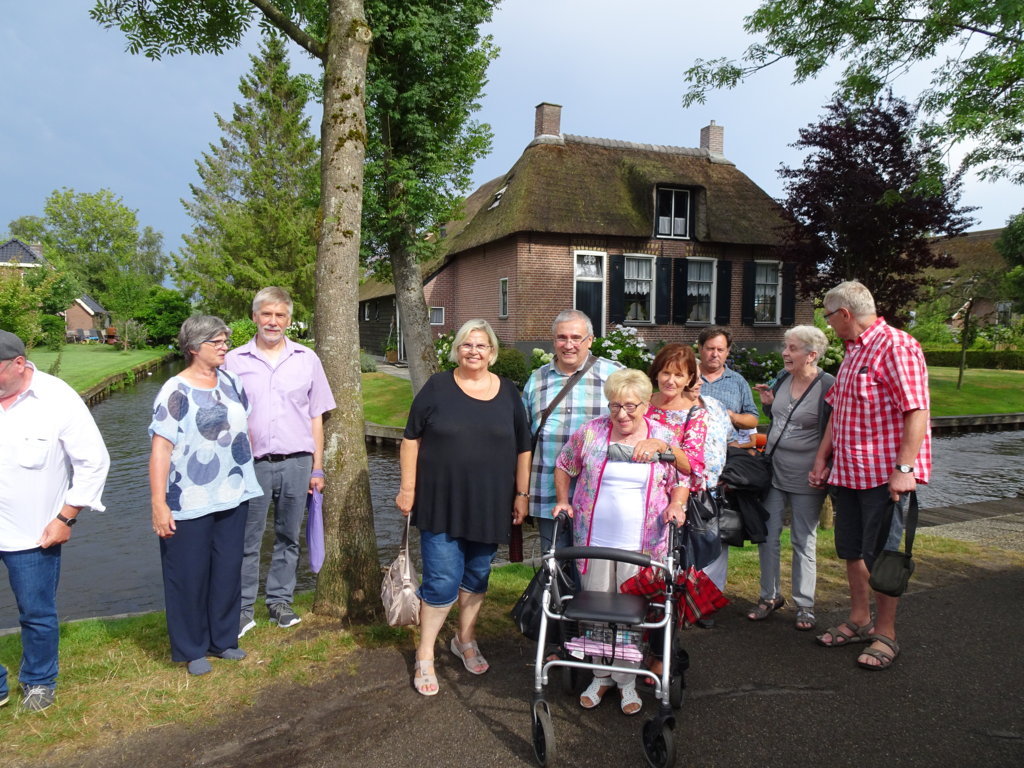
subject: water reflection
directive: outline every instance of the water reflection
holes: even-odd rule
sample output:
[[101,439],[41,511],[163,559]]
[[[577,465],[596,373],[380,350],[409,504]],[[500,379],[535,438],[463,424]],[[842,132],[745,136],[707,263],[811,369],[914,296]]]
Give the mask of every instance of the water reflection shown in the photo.
[[[177,369],[169,367],[98,404],[92,411],[111,453],[111,469],[104,495],[107,512],[85,514],[64,551],[58,605],[63,619],[163,609],[163,598],[158,543],[151,530],[147,476],[149,442],[146,433],[152,403],[163,381]],[[935,466],[933,483],[920,491],[921,502],[924,507],[946,506],[1015,496],[1024,492],[1024,431],[993,433],[978,433],[934,439]],[[393,502],[400,482],[397,450],[392,446],[367,446],[375,527],[381,563],[391,562],[398,550],[404,523]],[[17,626],[17,611],[10,589],[0,588],[0,628]],[[298,590],[314,589],[316,581],[304,553],[298,571]],[[264,562],[261,571],[265,573],[274,534],[270,525],[263,547]],[[525,550],[528,557],[536,552],[528,526]],[[418,536],[414,528],[412,547],[413,559],[418,561]],[[504,559],[506,550],[501,548],[498,559]]]

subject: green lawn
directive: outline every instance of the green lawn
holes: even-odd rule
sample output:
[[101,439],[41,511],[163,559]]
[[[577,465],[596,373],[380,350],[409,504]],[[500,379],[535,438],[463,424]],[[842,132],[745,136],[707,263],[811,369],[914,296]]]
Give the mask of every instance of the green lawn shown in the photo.
[[411,383],[407,380],[383,373],[364,373],[362,377],[362,390],[365,420],[384,426],[405,427],[412,398]]
[[[169,352],[166,348],[162,348],[122,351],[114,346],[95,344],[70,344],[64,346],[61,355],[60,369],[55,373],[73,388],[80,393],[99,383],[109,376],[126,371],[142,363],[161,358]],[[41,371],[49,372],[57,357],[57,353],[41,348],[35,348],[29,352],[28,357]]]
[[959,392],[956,388],[958,369],[950,367],[929,367],[929,374],[932,403],[931,415],[937,417],[979,414],[1024,412],[1024,371],[1015,371],[980,369],[965,369],[963,387]]

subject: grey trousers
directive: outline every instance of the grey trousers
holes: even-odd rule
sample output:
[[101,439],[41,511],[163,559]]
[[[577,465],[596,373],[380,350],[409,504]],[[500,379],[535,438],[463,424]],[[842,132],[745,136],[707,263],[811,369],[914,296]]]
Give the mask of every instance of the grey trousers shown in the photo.
[[273,501],[275,540],[266,582],[266,601],[268,605],[277,603],[292,604],[300,549],[299,541],[307,500],[312,462],[312,455],[305,455],[277,462],[259,461],[255,463],[256,476],[265,495],[249,500],[241,574],[241,607],[243,612],[251,612],[258,594],[261,544],[266,529],[269,506]]
[[758,545],[760,566],[760,597],[769,600],[781,595],[781,581],[780,538],[787,500],[791,509],[792,581],[792,600],[798,607],[813,608],[815,601],[816,577],[816,540],[820,511],[825,498],[824,493],[811,493],[807,494],[786,492],[772,487],[763,500],[764,506],[769,514],[766,542]]

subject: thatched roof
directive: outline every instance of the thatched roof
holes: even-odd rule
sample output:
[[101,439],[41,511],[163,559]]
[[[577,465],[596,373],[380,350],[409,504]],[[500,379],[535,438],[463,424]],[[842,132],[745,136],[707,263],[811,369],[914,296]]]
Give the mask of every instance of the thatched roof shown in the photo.
[[[654,190],[657,185],[686,187],[696,190],[698,203],[694,235],[699,241],[751,245],[778,245],[777,227],[783,222],[777,204],[728,160],[702,149],[650,145],[566,135],[563,142],[533,141],[507,175],[484,184],[467,199],[465,218],[448,226],[444,250],[448,256],[521,232],[651,238],[654,219]],[[493,205],[500,190],[500,201]]]
[[940,275],[955,274],[980,270],[999,270],[1007,268],[1006,261],[996,249],[995,244],[1003,232],[1002,228],[973,231],[952,237],[935,238],[929,246],[933,252],[951,255],[957,263],[957,268],[936,270]]

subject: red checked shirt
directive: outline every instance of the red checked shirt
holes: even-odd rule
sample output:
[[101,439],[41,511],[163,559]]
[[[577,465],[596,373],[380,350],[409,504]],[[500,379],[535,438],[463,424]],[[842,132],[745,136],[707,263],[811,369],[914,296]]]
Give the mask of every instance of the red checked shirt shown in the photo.
[[[853,489],[868,489],[885,485],[894,469],[904,427],[904,414],[909,411],[930,408],[927,368],[920,344],[907,333],[888,326],[883,318],[879,318],[855,340],[846,342],[846,356],[838,372],[835,386],[826,394],[826,401],[833,405],[832,430],[834,464],[829,480],[831,484]],[[917,482],[926,484],[930,478],[932,465],[931,434],[929,425],[914,465],[914,475]]]

